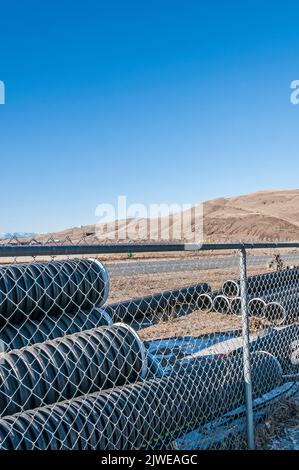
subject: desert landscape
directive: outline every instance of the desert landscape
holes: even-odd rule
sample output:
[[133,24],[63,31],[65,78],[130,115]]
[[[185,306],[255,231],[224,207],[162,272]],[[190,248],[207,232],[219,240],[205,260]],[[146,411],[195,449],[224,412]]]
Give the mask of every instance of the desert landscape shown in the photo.
[[[299,238],[299,189],[292,190],[268,190],[230,198],[220,198],[203,203],[203,233],[204,241],[214,243],[218,242],[273,241],[293,241]],[[101,241],[105,241],[105,232],[107,236],[106,241],[119,239],[120,232],[122,241],[133,242],[132,238],[124,238],[123,233],[130,227],[138,225],[139,236],[142,242],[160,241],[163,234],[155,233],[154,239],[147,237],[148,220],[142,219],[135,220],[131,220],[96,226],[91,225],[67,229],[58,232],[35,237],[39,241],[44,242],[50,238],[61,241],[68,240],[77,243],[83,240],[93,242],[95,238],[95,231],[98,230],[101,234]],[[181,214],[174,214],[166,224],[164,218],[161,218],[161,223],[169,226],[169,234],[181,219]],[[186,220],[191,220],[195,231],[201,222],[195,218],[190,214],[186,214]],[[182,238],[178,239],[170,238],[170,241],[185,241],[182,229]]]

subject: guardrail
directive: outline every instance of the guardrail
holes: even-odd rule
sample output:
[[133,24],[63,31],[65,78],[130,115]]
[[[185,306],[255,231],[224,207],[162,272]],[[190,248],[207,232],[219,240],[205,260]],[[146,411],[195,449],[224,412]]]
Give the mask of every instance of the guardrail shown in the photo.
[[180,252],[181,251],[212,251],[264,249],[282,249],[299,248],[299,242],[281,242],[277,243],[267,242],[261,243],[226,243],[204,244],[193,244],[178,243],[170,244],[166,243],[140,244],[90,244],[66,245],[62,244],[56,245],[29,245],[31,244],[18,246],[14,244],[6,244],[0,245],[0,257],[50,256],[86,255],[101,254],[118,254],[131,252],[136,253]]

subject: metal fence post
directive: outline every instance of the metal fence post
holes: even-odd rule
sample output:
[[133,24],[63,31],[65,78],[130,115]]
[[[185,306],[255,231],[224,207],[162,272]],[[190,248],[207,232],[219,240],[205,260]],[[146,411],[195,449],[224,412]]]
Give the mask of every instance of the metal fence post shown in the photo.
[[244,376],[245,390],[246,406],[247,428],[247,437],[248,449],[255,450],[254,424],[253,417],[253,407],[252,384],[251,370],[250,353],[249,325],[248,314],[247,278],[247,257],[245,248],[240,249],[240,287],[242,311],[242,325],[243,347],[243,360]]

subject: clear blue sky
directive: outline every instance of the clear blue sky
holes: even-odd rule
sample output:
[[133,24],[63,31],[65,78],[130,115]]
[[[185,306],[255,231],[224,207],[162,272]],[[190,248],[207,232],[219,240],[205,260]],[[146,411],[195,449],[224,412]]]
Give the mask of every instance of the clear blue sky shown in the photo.
[[115,203],[118,195],[127,195],[129,202],[152,203],[192,203],[217,197],[236,195],[262,189],[298,187],[299,161],[298,146],[299,106],[290,105],[290,82],[299,78],[299,4],[295,1],[235,1],[141,0],[19,1],[0,2],[0,79],[6,84],[6,104],[0,107],[0,155],[1,161],[0,204],[1,210],[0,231],[48,231],[95,222],[94,208],[102,202]]

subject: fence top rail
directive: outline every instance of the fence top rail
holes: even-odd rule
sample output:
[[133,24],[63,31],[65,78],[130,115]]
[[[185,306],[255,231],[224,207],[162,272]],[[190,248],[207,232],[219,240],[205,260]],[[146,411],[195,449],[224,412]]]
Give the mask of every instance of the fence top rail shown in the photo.
[[46,245],[8,245],[0,245],[0,257],[52,256],[69,255],[86,255],[109,254],[117,254],[133,252],[136,253],[162,252],[198,251],[234,250],[251,249],[299,248],[299,242],[280,242],[276,243],[268,242],[261,242],[259,243],[240,243],[190,244],[179,243],[169,244],[158,243],[150,244],[96,244],[90,245],[86,244],[78,245]]

